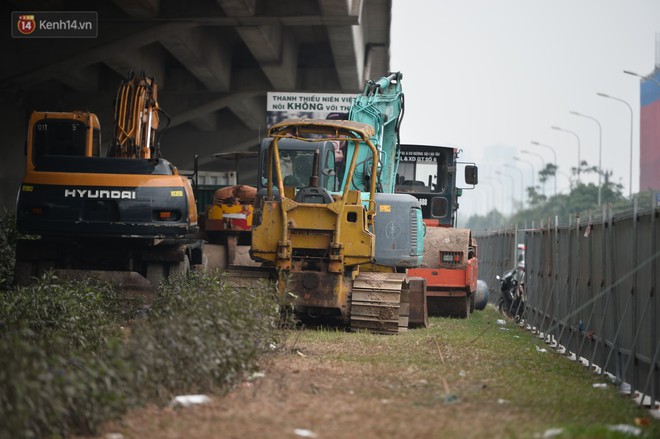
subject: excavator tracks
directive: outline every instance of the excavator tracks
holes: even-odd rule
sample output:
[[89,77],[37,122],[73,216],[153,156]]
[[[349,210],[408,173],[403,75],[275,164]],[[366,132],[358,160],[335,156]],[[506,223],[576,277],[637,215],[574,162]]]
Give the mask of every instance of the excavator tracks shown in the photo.
[[404,288],[405,274],[398,273],[362,272],[355,278],[351,296],[350,319],[351,331],[366,330],[370,332],[386,334],[396,334],[406,331],[408,327],[409,311],[409,290]]

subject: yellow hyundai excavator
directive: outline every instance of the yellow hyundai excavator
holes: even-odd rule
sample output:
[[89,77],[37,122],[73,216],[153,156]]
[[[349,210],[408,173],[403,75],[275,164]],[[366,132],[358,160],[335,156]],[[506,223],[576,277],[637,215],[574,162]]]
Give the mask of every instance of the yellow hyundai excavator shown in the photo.
[[157,87],[153,79],[143,74],[130,76],[120,84],[115,105],[114,138],[106,157],[101,154],[100,124],[96,115],[88,112],[58,112],[34,111],[30,117],[27,134],[26,171],[17,199],[17,230],[23,234],[37,235],[39,239],[21,239],[17,245],[15,280],[22,284],[50,269],[81,274],[95,272],[123,283],[147,288],[156,285],[167,276],[187,271],[191,264],[203,264],[203,243],[194,237],[197,230],[197,213],[191,182],[169,162],[160,156],[157,132],[159,125],[159,109],[157,101]]

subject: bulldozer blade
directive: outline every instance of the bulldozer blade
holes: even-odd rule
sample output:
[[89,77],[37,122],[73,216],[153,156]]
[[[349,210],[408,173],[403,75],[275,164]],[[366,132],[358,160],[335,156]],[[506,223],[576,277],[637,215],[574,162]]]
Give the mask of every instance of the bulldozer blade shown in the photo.
[[250,291],[259,288],[273,288],[276,277],[276,272],[272,269],[260,267],[243,267],[241,268],[229,268],[223,272],[223,277],[228,286],[242,290]]
[[428,317],[426,291],[426,279],[419,277],[410,277],[404,285],[404,291],[407,289],[409,296],[409,327],[421,327],[425,328],[429,326]]
[[351,296],[351,330],[367,330],[371,332],[387,334],[396,334],[407,330],[408,324],[408,294],[402,295],[403,282],[406,275],[394,273],[367,273],[362,273],[355,279]]

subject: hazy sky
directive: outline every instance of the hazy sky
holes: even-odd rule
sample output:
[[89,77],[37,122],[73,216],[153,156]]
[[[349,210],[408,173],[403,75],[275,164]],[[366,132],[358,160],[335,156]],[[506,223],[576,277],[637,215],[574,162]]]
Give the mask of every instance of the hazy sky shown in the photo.
[[[494,207],[509,214],[512,190],[516,200],[520,201],[521,171],[525,187],[531,185],[532,167],[537,174],[544,162],[554,161],[552,150],[530,144],[532,140],[552,146],[556,152],[560,173],[557,182],[558,192],[568,190],[570,169],[578,164],[577,139],[573,134],[551,129],[553,125],[575,132],[580,140],[581,159],[597,166],[599,132],[597,122],[568,113],[574,111],[596,118],[602,126],[602,168],[614,172],[613,180],[624,184],[624,195],[629,192],[630,110],[622,103],[596,95],[600,92],[628,101],[633,110],[633,193],[639,190],[639,93],[640,79],[623,73],[626,69],[646,76],[653,71],[656,61],[655,34],[660,31],[660,0],[393,0],[391,39],[391,69],[403,72],[403,86],[406,102],[401,138],[404,143],[438,144],[454,146],[463,149],[460,159],[478,163],[481,183],[475,192],[466,192],[461,200],[460,216],[464,219],[472,213],[483,214]],[[581,181],[597,183],[598,177],[582,174]],[[554,184],[551,179],[546,185],[546,194],[553,195]],[[513,188],[509,177],[496,174],[497,170],[513,177]],[[514,155],[525,161],[514,161]],[[506,162],[520,171],[505,166]]]

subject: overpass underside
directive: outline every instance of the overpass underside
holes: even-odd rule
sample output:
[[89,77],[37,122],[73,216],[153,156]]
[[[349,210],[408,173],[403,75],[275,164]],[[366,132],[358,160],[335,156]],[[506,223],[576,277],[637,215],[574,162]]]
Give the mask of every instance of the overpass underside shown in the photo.
[[[202,169],[220,171],[233,169],[235,163],[211,158],[212,153],[256,150],[259,139],[265,136],[267,91],[292,91],[358,93],[366,79],[383,76],[389,69],[391,0],[202,0],[191,2],[172,0],[122,0],[86,2],[64,0],[3,2],[6,26],[14,26],[8,21],[12,11],[65,11],[96,10],[98,14],[98,36],[94,38],[55,39],[51,38],[13,39],[5,32],[5,66],[0,73],[0,109],[5,128],[3,150],[5,158],[0,165],[0,204],[12,209],[24,166],[23,148],[28,114],[35,109],[51,111],[89,110],[97,114],[101,123],[103,144],[106,148],[112,137],[113,102],[119,82],[131,71],[144,71],[157,80],[159,104],[172,118],[161,144],[163,155],[182,169],[191,168],[193,155],[199,155]],[[242,163],[239,174],[248,185],[254,177],[254,163]]]

